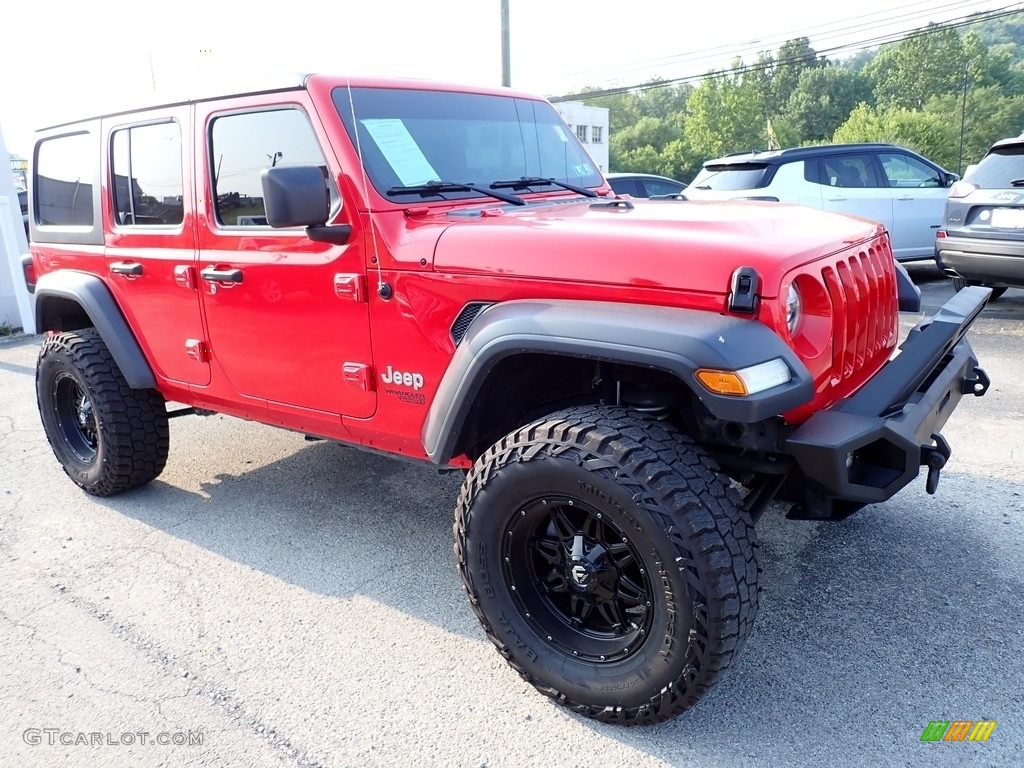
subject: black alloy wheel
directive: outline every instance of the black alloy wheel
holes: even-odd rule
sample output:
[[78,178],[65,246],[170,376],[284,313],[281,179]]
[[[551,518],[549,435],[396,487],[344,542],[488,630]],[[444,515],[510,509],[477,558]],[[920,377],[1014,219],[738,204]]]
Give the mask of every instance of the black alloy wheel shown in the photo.
[[504,573],[518,607],[538,633],[563,652],[594,663],[609,663],[624,659],[636,651],[651,629],[653,586],[636,549],[623,532],[597,508],[578,496],[552,495],[531,500],[511,520],[503,538]]
[[162,472],[169,452],[169,429],[164,399],[156,390],[130,388],[103,340],[94,328],[48,335],[41,347],[36,370],[36,394],[42,424],[54,454],[69,477],[88,493],[99,496],[110,496],[149,482]]
[[688,437],[666,423],[619,407],[581,406],[557,412],[512,432],[479,457],[463,482],[454,523],[456,558],[469,600],[485,632],[511,667],[542,693],[583,716],[624,725],[657,724],[695,705],[736,657],[753,627],[759,596],[756,538],[751,520],[713,461]]

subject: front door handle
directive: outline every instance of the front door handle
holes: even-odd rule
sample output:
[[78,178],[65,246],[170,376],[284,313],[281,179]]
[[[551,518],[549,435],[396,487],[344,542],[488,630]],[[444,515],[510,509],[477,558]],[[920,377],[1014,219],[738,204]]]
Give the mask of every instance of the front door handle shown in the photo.
[[827,201],[834,202],[838,202],[845,201],[848,199],[844,197],[830,197]]
[[210,282],[229,283],[242,283],[242,270],[235,268],[219,270],[215,267],[211,266],[201,270],[200,274],[203,279]]
[[114,262],[109,265],[109,271],[112,273],[131,276],[140,276],[143,272],[143,265],[138,263],[130,262]]

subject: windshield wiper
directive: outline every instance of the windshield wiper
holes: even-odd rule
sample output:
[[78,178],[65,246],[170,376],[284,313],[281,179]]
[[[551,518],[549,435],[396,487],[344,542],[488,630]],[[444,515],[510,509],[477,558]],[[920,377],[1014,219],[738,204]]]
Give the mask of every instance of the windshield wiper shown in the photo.
[[477,185],[435,180],[420,185],[402,186],[396,186],[387,190],[387,195],[392,196],[403,194],[419,194],[423,196],[435,196],[444,192],[467,191],[476,192],[518,206],[526,205],[526,201],[517,196],[494,191]]
[[533,186],[548,185],[555,185],[588,197],[598,197],[597,193],[592,190],[550,178],[534,177],[525,176],[518,179],[497,181],[493,182],[489,185],[490,189],[510,188],[515,189],[525,189]]
[[1024,186],[1024,178],[1019,178],[1010,181],[1010,185],[1016,187],[1020,186]]

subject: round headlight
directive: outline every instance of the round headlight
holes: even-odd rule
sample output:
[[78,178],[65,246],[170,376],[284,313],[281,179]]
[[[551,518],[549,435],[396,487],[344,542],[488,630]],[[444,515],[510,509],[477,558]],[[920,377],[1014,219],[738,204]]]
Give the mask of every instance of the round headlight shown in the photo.
[[795,284],[791,284],[788,290],[786,306],[786,317],[788,329],[791,336],[794,335],[800,320],[802,309],[802,304],[800,294]]

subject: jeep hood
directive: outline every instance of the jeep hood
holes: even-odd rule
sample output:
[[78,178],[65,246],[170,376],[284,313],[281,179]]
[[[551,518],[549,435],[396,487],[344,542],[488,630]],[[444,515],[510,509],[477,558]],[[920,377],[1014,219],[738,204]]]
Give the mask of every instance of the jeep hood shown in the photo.
[[504,277],[667,288],[718,294],[727,294],[733,270],[748,265],[760,272],[764,297],[774,296],[783,275],[798,266],[880,235],[884,228],[870,221],[794,205],[766,202],[633,201],[633,207],[609,207],[601,201],[536,201],[524,209],[502,208],[471,212],[464,209],[447,214],[448,225],[437,241],[434,257],[434,271],[444,273],[500,275]]

